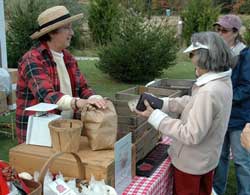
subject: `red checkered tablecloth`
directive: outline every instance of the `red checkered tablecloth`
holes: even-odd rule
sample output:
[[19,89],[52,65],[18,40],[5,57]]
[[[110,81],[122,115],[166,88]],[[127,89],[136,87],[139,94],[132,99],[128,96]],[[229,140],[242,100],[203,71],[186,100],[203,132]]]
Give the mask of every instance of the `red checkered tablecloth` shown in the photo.
[[[167,159],[163,161],[163,162],[151,176],[152,177],[140,177],[136,176],[125,190],[122,195],[172,195],[173,187],[172,170],[170,157],[167,158]],[[171,138],[166,137],[162,142],[168,144],[171,142]]]

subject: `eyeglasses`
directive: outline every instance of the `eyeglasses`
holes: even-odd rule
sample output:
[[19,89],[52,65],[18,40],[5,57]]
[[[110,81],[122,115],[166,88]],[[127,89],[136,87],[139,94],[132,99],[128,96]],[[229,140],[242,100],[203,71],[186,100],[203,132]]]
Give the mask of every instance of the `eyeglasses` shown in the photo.
[[189,54],[189,58],[192,59],[194,57],[195,53],[191,52]]
[[217,33],[222,32],[220,33],[225,34],[234,30],[230,29],[228,29],[217,26],[214,28],[215,32],[219,32]]
[[59,28],[59,30],[64,31],[72,31],[73,29],[72,30],[72,25],[70,24],[71,25],[66,25],[62,27]]

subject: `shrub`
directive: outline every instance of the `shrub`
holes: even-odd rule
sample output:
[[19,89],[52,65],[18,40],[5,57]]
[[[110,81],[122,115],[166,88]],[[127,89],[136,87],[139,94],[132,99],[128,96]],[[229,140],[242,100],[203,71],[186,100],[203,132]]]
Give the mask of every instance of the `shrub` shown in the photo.
[[149,1],[141,0],[120,0],[120,3],[127,9],[131,9],[131,8],[136,11],[139,12],[144,15],[150,17],[151,15],[152,10],[151,9],[151,4],[153,4]]
[[250,20],[247,20],[243,22],[243,23],[245,27],[245,31],[243,35],[243,38],[247,45],[250,46]]
[[115,30],[117,28],[117,24],[119,16],[119,11],[118,0],[91,0],[88,12],[89,13],[88,22],[90,30],[91,31],[93,40],[98,44],[102,44],[100,45],[106,44],[111,40],[112,34]]
[[177,12],[179,15],[180,10],[181,10],[186,6],[187,2],[186,0],[171,0],[167,1],[169,2],[169,7],[174,11],[172,12]]
[[250,14],[250,0],[247,0],[243,1],[243,2],[241,6],[240,5],[238,12],[241,14]]
[[113,78],[120,81],[131,83],[135,83],[149,81],[159,76],[163,70],[174,64],[174,61],[176,57],[177,46],[173,31],[168,27],[164,27],[160,24],[154,24],[150,21],[146,21],[141,15],[136,13],[130,8],[121,20],[121,24],[118,32],[113,37],[111,42],[99,50],[100,61],[96,66],[106,73],[107,73]]
[[182,35],[187,45],[188,43],[189,45],[191,35],[196,32],[207,31],[211,29],[213,24],[217,19],[220,13],[221,6],[214,6],[212,0],[190,0],[189,2],[183,11],[182,10],[181,16],[184,22],[183,33]]
[[230,0],[214,0],[214,4],[217,5],[221,5],[221,13],[226,14],[227,14],[234,11],[236,4],[240,1]]
[[[32,41],[29,36],[36,31],[38,25],[36,20],[39,14],[44,10],[52,6],[57,5],[65,5],[69,9],[72,14],[81,12],[81,6],[77,5],[77,0],[56,0],[52,1],[48,0],[10,0],[6,2],[6,8],[7,30],[7,47],[8,61],[9,67],[17,67],[18,59],[37,41]],[[76,29],[74,29],[75,35],[72,41],[72,46],[78,44],[79,35],[78,31],[80,25],[76,25]]]

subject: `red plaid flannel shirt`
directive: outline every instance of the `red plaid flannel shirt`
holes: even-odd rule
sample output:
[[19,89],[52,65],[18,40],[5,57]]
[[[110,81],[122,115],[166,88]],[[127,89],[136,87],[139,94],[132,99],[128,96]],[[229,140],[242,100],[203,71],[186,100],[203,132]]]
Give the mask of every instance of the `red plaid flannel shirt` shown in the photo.
[[[18,77],[16,95],[17,99],[16,102],[17,106],[16,113],[16,131],[19,143],[25,142],[26,138],[26,133],[29,114],[30,115],[35,113],[30,111],[25,111],[25,108],[32,106],[41,102],[56,104],[57,102],[64,94],[60,92],[60,83],[59,78],[57,73],[56,64],[53,59],[52,55],[46,43],[40,43],[38,46],[34,47],[23,56],[19,63],[18,70]],[[74,97],[87,98],[93,94],[93,91],[89,88],[88,88],[86,80],[78,67],[77,62],[71,54],[67,50],[63,50],[64,57],[64,61],[71,81],[72,93]],[[57,109],[56,113],[60,112]]]

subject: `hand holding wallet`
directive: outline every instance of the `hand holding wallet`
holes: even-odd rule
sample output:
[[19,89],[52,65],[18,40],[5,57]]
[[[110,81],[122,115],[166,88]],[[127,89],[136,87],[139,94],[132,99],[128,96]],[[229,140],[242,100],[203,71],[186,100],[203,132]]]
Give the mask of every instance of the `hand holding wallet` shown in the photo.
[[136,109],[140,111],[145,111],[146,109],[146,107],[144,103],[144,100],[147,100],[152,108],[155,109],[161,109],[163,105],[163,100],[158,98],[158,97],[151,95],[153,94],[146,93],[142,93],[144,94],[141,94],[140,98],[137,104]]

